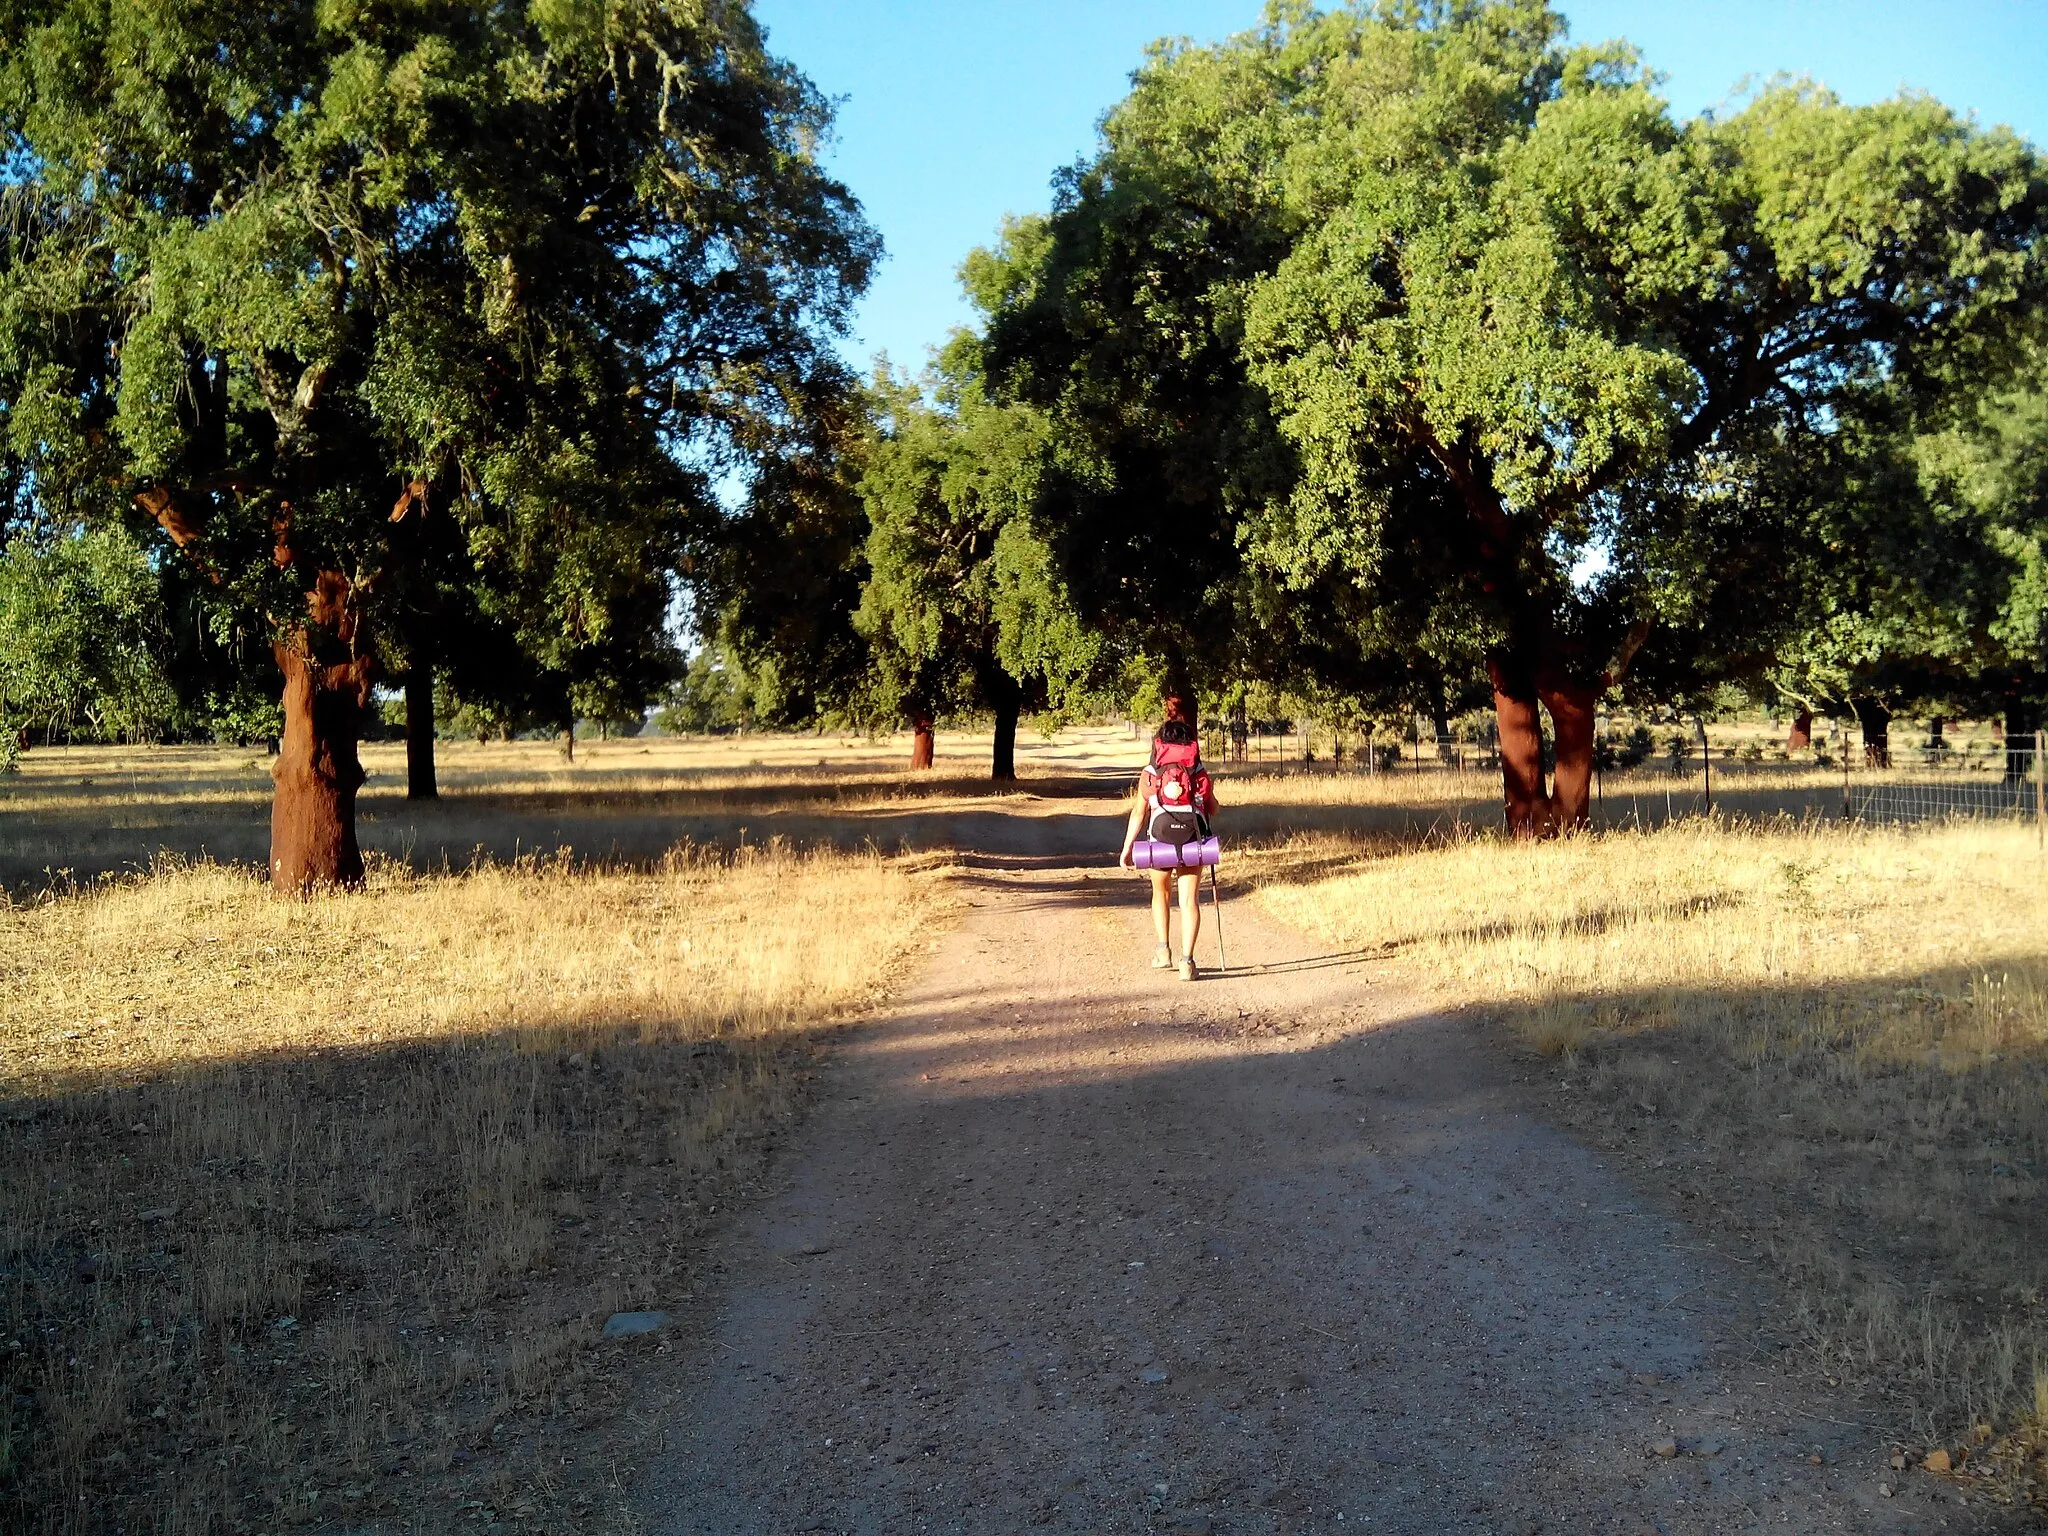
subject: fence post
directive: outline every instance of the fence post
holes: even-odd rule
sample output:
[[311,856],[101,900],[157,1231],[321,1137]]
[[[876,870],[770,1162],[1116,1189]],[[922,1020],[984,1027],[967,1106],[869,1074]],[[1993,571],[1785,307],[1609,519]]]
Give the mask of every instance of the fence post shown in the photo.
[[1710,820],[1712,816],[1711,752],[1705,728],[1703,715],[1695,717],[1702,750],[1704,781],[1705,813]]
[[2048,730],[2037,729],[2035,734],[2034,759],[2036,799],[2037,851],[2048,851]]

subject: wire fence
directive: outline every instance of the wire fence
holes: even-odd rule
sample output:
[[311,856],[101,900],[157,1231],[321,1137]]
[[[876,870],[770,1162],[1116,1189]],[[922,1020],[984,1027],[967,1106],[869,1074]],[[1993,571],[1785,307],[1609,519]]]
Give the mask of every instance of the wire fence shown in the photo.
[[1233,763],[1272,769],[1302,768],[1367,774],[1460,774],[1498,769],[1499,759],[1496,748],[1426,735],[1404,738],[1294,724],[1285,729],[1256,723],[1234,729],[1228,721],[1202,729],[1202,754],[1213,763]]
[[2043,779],[2044,757],[2040,735],[2031,747],[2008,745],[2001,762],[2002,772],[1991,774],[1960,769],[1951,772],[1923,770],[1857,786],[1851,795],[1855,814],[1860,820],[1884,823],[1909,823],[1963,819],[2012,819],[2039,820],[2048,815],[2048,785]]
[[[1897,751],[1879,762],[1848,740],[1832,741],[1810,761],[1768,763],[1753,749],[1737,760],[1736,748],[1687,743],[1632,766],[1596,761],[1592,789],[1595,824],[1650,824],[1686,816],[1797,814],[1878,824],[1913,824],[1963,820],[2032,821],[2048,843],[2048,732],[2032,736]],[[1419,793],[1424,795],[1487,798],[1489,779],[1498,776],[1500,755],[1491,745],[1436,739],[1423,728],[1403,739],[1386,734],[1239,721],[1216,723],[1203,732],[1203,754],[1213,763],[1267,772],[1354,775],[1383,783],[1372,795]]]

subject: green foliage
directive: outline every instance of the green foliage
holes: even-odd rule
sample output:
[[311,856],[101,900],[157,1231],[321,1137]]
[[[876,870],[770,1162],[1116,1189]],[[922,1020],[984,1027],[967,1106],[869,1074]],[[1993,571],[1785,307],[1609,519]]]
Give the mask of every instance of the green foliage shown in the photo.
[[1610,732],[1602,732],[1596,741],[1594,755],[1595,765],[1605,771],[1636,768],[1650,757],[1655,747],[1653,735],[1647,726],[1637,722],[1624,738]]
[[247,745],[277,742],[283,731],[283,709],[273,692],[253,686],[250,680],[238,680],[235,684],[208,692],[202,710],[206,730],[217,742]]
[[739,669],[726,661],[715,647],[700,647],[653,720],[657,729],[668,734],[723,732],[754,725],[755,720],[746,680]]
[[692,548],[690,580],[695,629],[742,699],[742,717],[764,725],[800,726],[843,715],[864,720],[873,715],[867,647],[852,625],[866,572],[863,550],[868,524],[858,487],[871,438],[861,397],[849,396],[811,414],[805,429],[761,464],[735,514],[703,527]]
[[[114,523],[141,510],[151,539],[175,544],[211,578],[208,601],[254,632],[407,666],[422,658],[457,671],[466,695],[563,719],[636,708],[674,674],[667,622],[693,530],[716,517],[712,480],[767,457],[851,382],[820,343],[840,329],[878,249],[853,200],[815,164],[830,111],[808,81],[769,55],[746,7],[652,0],[385,8],[302,0],[256,10],[211,0],[172,10],[135,0],[54,0],[0,14],[0,473],[17,519]],[[349,622],[306,636],[307,595],[323,572],[347,581]]]
[[1702,696],[1719,677],[1754,673],[1799,623],[1799,582],[1835,552],[1828,464],[1857,457],[1843,437],[1877,395],[1921,409],[2007,359],[2048,278],[2048,185],[2030,148],[2003,130],[1982,131],[1922,96],[1854,108],[1807,84],[1774,84],[1732,116],[1676,123],[1628,50],[1567,48],[1561,18],[1536,0],[1448,6],[1274,7],[1264,28],[1213,47],[1164,47],[1106,121],[1102,154],[1067,181],[1027,272],[1003,277],[989,348],[999,390],[1046,411],[1054,445],[1040,517],[1085,615],[1168,653],[1368,694],[1430,670],[1466,677],[1484,653],[1521,672],[1591,683],[1642,626],[1641,686],[1668,699]]
[[45,542],[21,535],[0,551],[0,733],[10,741],[22,730],[69,740],[132,741],[156,739],[177,726],[181,704],[164,670],[168,636],[157,582],[141,549],[119,529],[72,534]]
[[931,711],[1016,708],[1025,695],[1059,715],[1084,709],[1103,658],[1102,642],[1075,614],[1033,520],[1045,450],[1044,424],[1036,410],[989,401],[980,375],[978,342],[958,336],[929,381],[932,399],[910,385],[880,377],[872,391],[877,433],[859,486],[870,524],[864,550],[867,573],[855,626],[870,644],[878,696],[901,707]]
[[1815,574],[1806,627],[1780,654],[1770,680],[1776,693],[1829,713],[1846,713],[1854,699],[1870,699],[1894,710],[1917,705],[1945,714],[2031,712],[2048,692],[2048,390],[2048,342],[2036,341],[2006,371],[1918,402],[1889,391],[1835,435],[1836,456],[1811,474],[1826,494],[1830,558]]

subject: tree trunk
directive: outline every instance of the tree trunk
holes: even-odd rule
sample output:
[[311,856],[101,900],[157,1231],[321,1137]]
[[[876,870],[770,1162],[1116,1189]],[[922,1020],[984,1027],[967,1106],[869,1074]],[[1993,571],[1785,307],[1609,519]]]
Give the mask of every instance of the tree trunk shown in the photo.
[[567,761],[573,763],[575,759],[575,746],[576,742],[575,725],[573,720],[564,727],[562,734],[562,752]]
[[1486,666],[1493,686],[1503,783],[1506,828],[1518,839],[1545,836],[1552,830],[1550,801],[1544,786],[1541,730],[1534,684],[1515,675],[1490,658]]
[[1019,701],[1013,698],[998,704],[995,715],[992,761],[992,779],[1000,781],[1014,780],[1017,776],[1015,764],[1015,742],[1020,710]]
[[2005,757],[2004,782],[2016,785],[2028,779],[2033,773],[2033,754],[2036,746],[2034,710],[2017,703],[2010,703],[2005,717]]
[[1453,754],[1447,703],[1442,677],[1433,675],[1428,685],[1428,699],[1433,727],[1436,750],[1440,761],[1447,763],[1452,760]]
[[[1583,683],[1544,688],[1539,697],[1551,716],[1554,735],[1555,765],[1549,809],[1552,830],[1575,831],[1590,827],[1590,803],[1599,690]],[[1540,741],[1538,763],[1540,772]]]
[[991,660],[979,680],[982,697],[992,709],[994,717],[991,778],[997,781],[1011,781],[1017,777],[1015,763],[1015,740],[1023,698],[1022,686],[1005,670]]
[[284,677],[283,697],[285,726],[273,772],[275,784],[271,833],[270,876],[274,895],[303,895],[321,887],[359,887],[365,875],[355,827],[356,795],[364,777],[357,751],[361,714],[369,695],[369,667],[364,659],[327,664],[281,642],[275,652]]
[[911,765],[912,771],[929,770],[933,767],[935,754],[934,721],[929,712],[920,710],[913,714],[911,722],[913,737]]
[[1882,704],[1870,699],[1859,699],[1851,702],[1862,734],[1866,765],[1873,768],[1886,768],[1890,766],[1889,731],[1891,712]]
[[436,733],[435,722],[434,676],[431,664],[416,659],[408,672],[405,688],[408,800],[436,800],[438,796],[435,756]]
[[1801,706],[1796,712],[1786,738],[1785,747],[1788,752],[1810,749],[1812,745],[1812,735],[1813,715],[1810,709]]

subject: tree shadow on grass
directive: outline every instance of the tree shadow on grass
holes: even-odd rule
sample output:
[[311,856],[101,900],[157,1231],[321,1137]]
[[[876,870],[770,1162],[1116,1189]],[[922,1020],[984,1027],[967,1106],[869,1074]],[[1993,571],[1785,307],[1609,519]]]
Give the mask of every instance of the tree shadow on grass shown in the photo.
[[[0,1280],[16,1345],[4,1358],[2,1525],[56,1532],[288,1524],[332,1508],[397,1515],[460,1486],[486,1502],[524,1501],[556,1529],[588,1515],[539,1470],[575,1453],[578,1424],[621,1400],[621,1347],[598,1344],[608,1314],[686,1296],[705,1235],[759,1184],[768,1153],[794,1117],[810,1052],[802,1040],[699,1039],[567,1022],[514,1032],[256,1057],[0,1097]],[[519,1457],[505,1452],[504,1423],[518,1427]]]
[[[995,787],[986,780],[891,782],[887,798],[867,794],[858,783],[839,782],[823,797],[816,786],[777,784],[754,791],[665,789],[584,794],[451,795],[439,802],[410,802],[397,795],[364,795],[358,833],[364,848],[422,869],[464,868],[475,862],[559,855],[624,867],[650,866],[683,840],[725,849],[778,838],[795,847],[920,852],[969,848],[996,858],[1069,856],[1108,849],[1111,860],[1121,833],[1120,817],[1097,781],[1083,774]],[[201,815],[171,802],[160,808],[130,806],[115,819],[94,808],[0,817],[0,887],[25,895],[67,883],[144,870],[157,858],[208,858],[263,867],[268,861],[268,804],[207,807]]]
[[[1263,1305],[1314,1325],[1302,1361],[1320,1385],[1302,1435],[1351,1448],[1367,1430],[1347,1339],[1369,1339],[1386,1368],[1429,1373],[1524,1360],[1518,1398],[1540,1414],[1605,1391],[1609,1357],[1668,1374],[1700,1368],[1694,1312],[1712,1303],[1646,1250],[1599,1284],[1641,1287],[1641,1304],[1618,1313],[1583,1276],[1638,1243],[1660,1200],[1808,1304],[1812,1342],[1860,1341],[1865,1377],[1884,1389],[1917,1371],[1926,1415],[2009,1418],[2020,1392],[2011,1330],[2039,1325],[2020,1298],[2044,1285],[2048,1071],[2036,1049],[1978,1034],[1981,977],[2040,967],[2027,955],[1859,989],[1624,990],[1493,1012],[1514,1037],[1566,1043],[1530,1090],[1512,1090],[1467,1023],[1425,1017],[1303,1050],[1124,1063],[1092,1015],[1112,1000],[1020,1001],[999,1036],[979,1016],[980,986],[929,993],[889,1026],[905,1080],[928,1070],[922,1141],[868,1152],[863,1177],[925,1185],[922,1234],[896,1255],[853,1248],[848,1281],[876,1282],[859,1264],[938,1264],[962,1296],[1008,1268],[1092,1274],[1093,1244],[1158,1194],[1115,1173],[1123,1162],[1218,1182],[1213,1261],[1257,1268]],[[18,1348],[6,1356],[7,1437],[17,1468],[0,1504],[27,1529],[103,1529],[186,1514],[264,1523],[333,1506],[388,1516],[453,1496],[547,1509],[546,1466],[587,1455],[581,1434],[636,1391],[632,1348],[596,1338],[610,1310],[676,1304],[710,1282],[701,1260],[722,1213],[760,1187],[769,1153],[790,1127],[807,1058],[800,1043],[705,1040],[570,1023],[445,1041],[263,1056],[143,1079],[106,1079],[0,1100],[6,1295]],[[1577,1209],[1577,1184],[1597,1175],[1501,1109],[1542,1102],[1622,1162],[1654,1204]],[[1000,1145],[1019,1207],[962,1248],[952,1240],[954,1174],[927,1153]],[[1507,1487],[1536,1475],[1550,1452],[1503,1431],[1466,1451]],[[1153,1261],[1158,1280],[1193,1297],[1176,1327],[1230,1331],[1229,1304]],[[1439,1306],[1461,1354],[1445,1360],[1388,1308]],[[1422,1518],[1391,1479],[1367,1478],[1355,1507]],[[1221,1415],[1229,1383],[1195,1374],[1179,1413]],[[981,1360],[949,1310],[919,1348]],[[1115,1124],[1140,1139],[1102,1172],[1086,1147]],[[1363,957],[1264,960],[1227,984]],[[965,1032],[979,1031],[985,1070],[949,1080]],[[1304,1277],[1328,1272],[1371,1279],[1362,1292],[1314,1289]],[[1048,900],[1100,899],[1101,883],[1075,879]],[[1017,1469],[975,1474],[1028,1483],[1046,1470],[1021,1454]],[[1066,1067],[1004,1070],[1008,1048]],[[1142,1081],[1147,1108],[1135,1122],[1117,1107]],[[1488,1275],[1513,1271],[1516,1320]],[[1504,1235],[1501,1200],[1536,1215]],[[1586,1340],[1584,1353],[1552,1354],[1554,1338]],[[1058,1238],[1033,1212],[1067,1214]]]
[[[2037,1303],[2048,1282],[2048,1026],[2039,1009],[2048,956],[2015,953],[1930,971],[1814,986],[1624,989],[1486,1009],[1517,1039],[1552,1058],[1550,1109],[1580,1134],[1626,1160],[1632,1175],[1731,1251],[1758,1262],[1788,1288],[1828,1369],[1857,1375],[1908,1444],[1936,1444],[1978,1422],[2009,1430],[2038,1412],[2035,1363],[2048,1355],[2048,1319]],[[2007,1443],[2006,1490],[2028,1454]]]
[[[1645,990],[1574,999],[1616,1023],[1548,1064],[1472,1019],[1417,1016],[1298,1049],[1137,1053],[1098,1016],[1130,1009],[1121,994],[978,1006],[979,990],[941,987],[916,998],[816,1122],[793,1187],[761,1221],[766,1261],[684,1390],[716,1399],[702,1438],[686,1438],[643,1505],[657,1531],[892,1530],[937,1496],[997,1528],[1086,1527],[1136,1458],[1176,1469],[1167,1500],[1228,1496],[1234,1528],[1278,1531],[1311,1515],[1261,1478],[1274,1466],[1318,1469],[1311,1502],[1402,1531],[1443,1529],[1435,1499],[1459,1476],[1494,1529],[1525,1509],[1572,1530],[1617,1528],[1635,1511],[1688,1533],[1745,1528],[1766,1492],[1794,1527],[1852,1523],[1895,1437],[1913,1446],[1914,1401],[1954,1419],[1963,1396],[1931,1392],[1907,1324],[1884,1333],[1837,1261],[1862,1263],[1892,1212],[1868,1142],[1888,1121],[1992,1090],[1990,1080],[1901,1079],[1845,1109],[1833,1070],[1794,1051],[1756,1065],[1687,1030],[1724,1013],[1803,1026],[1838,1001],[1833,989]],[[1966,1166],[1982,1125],[1950,1106],[1938,1228],[1916,1228],[1912,1251],[1885,1255],[1892,1290],[2038,1270],[2041,1232],[2015,1232]],[[2031,1381],[1995,1380],[1997,1318],[1942,1307],[1931,1314],[1946,1370],[2011,1407]],[[1727,1454],[1658,1460],[1644,1451],[1672,1425],[1710,1424]],[[805,1405],[844,1390],[866,1409],[833,1410],[829,1427],[855,1450],[834,1456]],[[1819,1446],[1862,1487],[1785,1476]],[[1558,1456],[1553,1437],[1563,1416],[1598,1457]],[[1847,1342],[1871,1351],[1838,1393],[1809,1362],[1839,1377]],[[1031,1425],[992,1461],[981,1423]],[[1200,1017],[1158,1023],[1162,1041],[1214,1032]],[[1546,1124],[1545,1099],[1592,1144],[1578,1146]],[[1251,1402],[1292,1377],[1283,1415]],[[1789,1374],[1752,1364],[1797,1346]],[[1629,1052],[1670,1074],[1651,1091]],[[1168,1381],[1137,1387],[1139,1367],[1156,1360]]]

